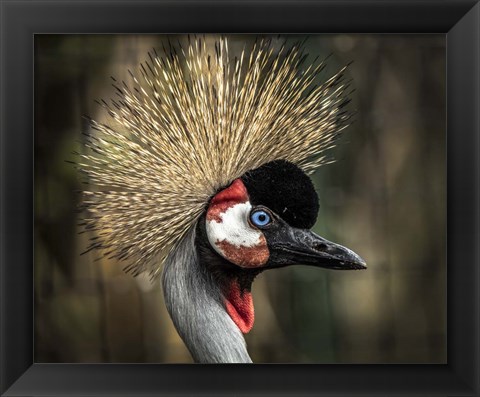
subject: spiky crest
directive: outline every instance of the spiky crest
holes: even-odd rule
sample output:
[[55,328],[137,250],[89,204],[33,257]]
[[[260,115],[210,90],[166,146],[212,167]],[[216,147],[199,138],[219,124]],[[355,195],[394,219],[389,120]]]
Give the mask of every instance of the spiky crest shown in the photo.
[[348,124],[349,114],[343,107],[349,101],[343,68],[320,85],[317,77],[325,67],[325,62],[314,62],[304,68],[305,52],[302,44],[275,46],[270,39],[257,40],[249,50],[244,48],[239,57],[230,56],[228,38],[217,39],[213,46],[207,44],[208,38],[189,37],[187,46],[172,47],[163,54],[149,53],[149,58],[131,77],[130,84],[115,85],[118,98],[101,104],[109,115],[109,124],[89,120],[93,132],[87,135],[86,153],[80,155],[79,167],[86,175],[91,187],[84,194],[84,205],[88,214],[84,220],[85,228],[96,232],[89,249],[100,248],[102,255],[127,261],[126,270],[136,274],[146,271],[153,277],[157,276],[165,258],[188,231],[192,229],[206,207],[208,201],[217,191],[245,173],[273,160],[284,159],[296,164],[308,173],[330,161],[325,152],[334,146],[335,139]]

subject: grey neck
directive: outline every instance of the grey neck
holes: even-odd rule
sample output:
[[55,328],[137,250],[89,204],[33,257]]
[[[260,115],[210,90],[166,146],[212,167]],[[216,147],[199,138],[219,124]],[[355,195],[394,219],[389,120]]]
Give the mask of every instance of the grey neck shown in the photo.
[[167,309],[177,330],[196,362],[201,363],[251,363],[242,333],[226,312],[220,288],[206,267],[201,266],[195,244],[195,228],[184,237],[182,241],[170,254],[165,262],[162,277],[163,290]]

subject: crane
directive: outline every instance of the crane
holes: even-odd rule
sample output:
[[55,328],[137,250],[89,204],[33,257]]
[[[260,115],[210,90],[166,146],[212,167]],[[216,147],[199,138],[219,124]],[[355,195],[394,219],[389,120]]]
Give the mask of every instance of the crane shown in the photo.
[[154,50],[131,77],[129,84],[113,79],[118,97],[100,103],[109,118],[109,123],[89,119],[92,132],[86,134],[85,151],[79,155],[79,168],[87,177],[90,187],[84,191],[83,206],[86,214],[81,225],[93,234],[88,250],[96,250],[103,256],[124,261],[126,271],[136,275],[146,272],[154,279],[160,276],[166,305],[172,321],[195,361],[201,363],[252,363],[243,335],[252,329],[254,322],[254,308],[251,290],[252,282],[262,271],[298,264],[334,269],[363,269],[367,266],[362,258],[349,249],[320,237],[311,230],[316,221],[319,208],[318,196],[309,175],[319,167],[332,161],[328,153],[343,130],[348,126],[351,115],[347,110],[349,87],[343,68],[325,81],[318,83],[326,63],[315,60],[307,64],[303,43],[279,44],[270,39],[257,40],[250,48],[244,47],[240,56],[231,56],[229,38],[221,37],[211,45],[208,37],[188,36],[188,44],[165,48],[160,55]]

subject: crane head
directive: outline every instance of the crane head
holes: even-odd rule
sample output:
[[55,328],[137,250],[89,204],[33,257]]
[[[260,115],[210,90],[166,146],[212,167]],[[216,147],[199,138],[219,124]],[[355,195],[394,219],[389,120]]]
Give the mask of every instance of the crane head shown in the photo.
[[227,311],[243,333],[249,332],[253,325],[253,301],[250,293],[251,283],[256,275],[264,270],[298,264],[341,270],[366,269],[366,263],[361,257],[349,249],[327,240],[310,230],[316,221],[319,207],[318,198],[311,180],[297,165],[284,160],[277,160],[265,164],[258,168],[247,172],[220,191],[211,199],[205,216],[205,233],[212,251],[223,260],[217,261],[216,274],[222,273],[228,275],[222,279]]
[[309,229],[316,223],[319,206],[318,198],[311,180],[299,167],[285,160],[276,160],[268,163],[254,170],[248,172],[215,195],[210,202],[206,215],[206,231],[209,243],[214,250],[225,259],[235,265],[244,268],[273,268],[296,264],[302,264],[334,269],[363,269],[367,266],[362,258],[349,249],[320,237]]

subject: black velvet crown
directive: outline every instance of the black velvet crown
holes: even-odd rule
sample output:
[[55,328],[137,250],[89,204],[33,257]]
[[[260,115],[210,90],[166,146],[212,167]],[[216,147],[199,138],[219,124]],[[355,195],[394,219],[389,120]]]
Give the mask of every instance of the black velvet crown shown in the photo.
[[318,197],[311,180],[297,165],[285,160],[276,160],[263,165],[256,169],[246,172],[241,178],[247,189],[252,205],[262,205],[267,207],[273,211],[289,224],[290,226],[300,228],[310,228],[315,224],[319,208]]

